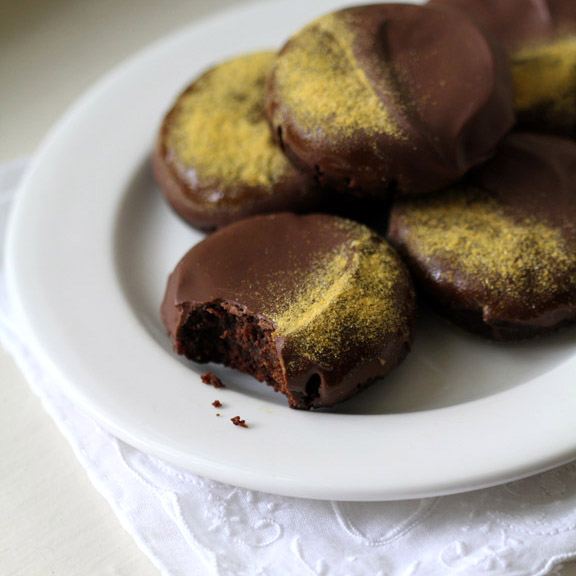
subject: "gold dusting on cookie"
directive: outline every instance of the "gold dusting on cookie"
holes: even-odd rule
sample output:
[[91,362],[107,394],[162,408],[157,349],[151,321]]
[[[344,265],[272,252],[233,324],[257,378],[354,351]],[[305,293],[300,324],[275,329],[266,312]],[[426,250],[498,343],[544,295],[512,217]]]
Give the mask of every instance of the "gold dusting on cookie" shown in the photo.
[[553,42],[524,49],[512,56],[512,69],[515,88],[515,106],[518,113],[535,113],[545,115],[544,120],[570,123],[576,121],[576,35]]
[[296,35],[286,51],[278,59],[274,74],[275,87],[279,95],[278,100],[283,101],[297,120],[309,132],[317,137],[329,128],[337,136],[349,137],[360,130],[373,134],[386,134],[402,138],[402,132],[393,120],[390,113],[375,93],[374,88],[355,56],[353,48],[354,38],[343,14],[330,14],[314,21]]
[[[420,258],[429,263],[435,261],[447,269],[443,279],[450,282],[466,281],[467,275],[481,280],[483,286],[494,294],[510,294],[520,298],[547,298],[551,293],[569,289],[576,274],[576,250],[564,238],[558,229],[532,217],[517,221],[506,215],[496,201],[479,190],[470,189],[449,191],[435,198],[410,201],[403,205],[401,219],[409,230],[405,240],[408,250],[420,254]],[[460,270],[464,276],[456,276]]]
[[186,92],[178,100],[175,107],[169,116],[165,127],[167,148],[174,156],[173,161],[184,171],[189,170],[191,178],[200,182],[202,186],[241,184],[266,187],[291,172],[292,168],[281,152],[274,144],[264,114],[265,80],[276,53],[264,52],[240,57],[217,66],[203,76]]
[[289,339],[296,352],[319,364],[328,365],[351,349],[364,348],[368,356],[381,346],[389,335],[404,329],[406,311],[400,308],[399,299],[405,299],[405,293],[398,294],[399,289],[411,290],[395,251],[366,227],[347,221],[342,221],[351,243],[344,243],[317,263],[316,271],[304,282],[300,291],[287,302],[277,303],[277,309],[272,315],[279,336]]

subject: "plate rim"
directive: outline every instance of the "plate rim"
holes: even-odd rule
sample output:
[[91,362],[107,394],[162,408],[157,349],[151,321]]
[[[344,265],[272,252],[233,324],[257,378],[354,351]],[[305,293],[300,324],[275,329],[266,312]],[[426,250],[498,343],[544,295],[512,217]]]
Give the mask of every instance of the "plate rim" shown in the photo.
[[[75,135],[73,131],[86,120],[85,115],[104,104],[111,106],[108,99],[131,74],[138,76],[140,69],[152,59],[161,59],[176,46],[221,25],[222,20],[244,18],[249,20],[261,11],[304,9],[305,0],[249,3],[194,23],[159,40],[115,68],[79,98],[44,139],[13,205],[6,235],[6,274],[10,300],[13,302],[33,347],[59,376],[63,392],[85,410],[107,430],[136,448],[204,476],[244,487],[278,494],[319,499],[386,500],[429,497],[481,488],[527,476],[568,462],[576,457],[576,440],[568,441],[567,429],[576,432],[576,426],[563,413],[549,432],[550,438],[530,433],[522,420],[512,414],[505,414],[530,398],[543,399],[539,383],[548,373],[527,383],[521,389],[508,390],[456,406],[430,410],[425,413],[371,416],[346,415],[346,434],[362,433],[361,419],[377,420],[380,432],[401,432],[408,437],[394,439],[404,448],[412,446],[422,460],[410,462],[408,466],[396,461],[401,470],[394,472],[368,460],[362,469],[350,472],[346,478],[331,481],[331,475],[338,471],[334,463],[304,480],[288,473],[279,461],[276,475],[270,467],[263,471],[244,466],[237,459],[232,466],[218,458],[210,458],[205,450],[195,454],[183,453],[183,447],[172,445],[146,428],[144,433],[127,410],[111,405],[95,388],[106,371],[95,372],[86,357],[69,356],[70,346],[65,347],[73,332],[68,317],[64,326],[54,324],[57,316],[53,311],[49,322],[40,316],[43,305],[54,304],[54,294],[40,294],[36,286],[39,280],[40,270],[33,270],[29,257],[38,264],[38,254],[33,255],[32,244],[35,241],[37,250],[45,250],[39,239],[30,238],[30,221],[41,226],[43,215],[34,207],[48,186],[60,182],[67,170],[50,166]],[[491,454],[482,449],[482,438],[461,449],[453,445],[448,453],[434,461],[424,454],[430,447],[463,427],[457,423],[466,418],[480,420],[478,411],[489,412],[500,428],[519,427],[516,435],[512,435],[511,448],[518,453],[513,463],[507,461],[508,453],[493,445]],[[104,277],[114,283],[113,311],[129,323],[129,335],[143,330],[132,310],[117,276],[114,281],[114,224],[124,195],[119,196],[115,205],[111,199],[106,205],[106,214],[96,213],[108,234],[103,253],[93,253],[96,262],[107,267]],[[308,431],[320,428],[324,433],[337,434],[338,424],[333,424],[338,415],[297,413],[290,416],[290,421]],[[569,369],[576,373],[576,355],[551,371],[560,375],[549,387],[564,400],[571,400],[573,408],[575,397],[569,387]],[[250,450],[250,443],[261,440],[265,433],[258,429],[246,431],[240,441],[242,430],[219,431],[222,437],[218,442],[237,442],[240,449]],[[166,352],[160,349],[148,333],[139,345],[165,368]],[[262,418],[268,424],[283,411],[257,400],[248,403],[250,410],[262,410]],[[459,471],[431,470],[436,464],[448,465],[451,457],[458,459]],[[427,481],[422,476],[402,479],[402,473],[414,474],[426,463],[430,469]],[[548,426],[552,424],[543,412],[534,415],[535,425]],[[314,466],[314,454],[296,455],[304,459],[302,469]],[[492,467],[481,469],[474,460],[479,458],[492,458]],[[227,393],[234,402],[246,404],[246,400],[232,390]],[[336,0],[324,0],[316,5],[323,7],[343,4]],[[180,365],[169,368],[172,377],[186,370]],[[363,440],[371,451],[379,447],[375,439]],[[333,458],[338,455],[332,446],[325,446],[325,455]],[[213,391],[201,390],[195,392],[206,400]],[[427,445],[422,447],[422,438],[417,435],[425,432]],[[381,446],[378,456],[390,456]],[[378,472],[378,482],[369,473]],[[571,402],[565,401],[566,413]],[[449,421],[452,429],[444,429]],[[90,206],[97,211],[98,203]]]

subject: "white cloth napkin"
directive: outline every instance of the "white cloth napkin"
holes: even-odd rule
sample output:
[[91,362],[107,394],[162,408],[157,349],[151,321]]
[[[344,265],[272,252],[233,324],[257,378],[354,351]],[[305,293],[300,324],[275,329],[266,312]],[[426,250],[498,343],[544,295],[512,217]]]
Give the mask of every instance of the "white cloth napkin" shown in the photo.
[[38,361],[33,352],[19,337],[19,328],[7,299],[2,252],[8,211],[26,162],[22,160],[0,167],[0,341],[16,360],[33,389],[74,450],[96,488],[106,497],[121,523],[164,575],[176,576],[427,576],[444,575],[535,576],[552,572],[562,562],[576,557],[576,463],[521,481],[467,494],[409,501],[357,503],[306,500],[269,495],[215,482],[186,472],[136,450],[100,428],[89,416],[79,410],[60,392],[57,377]]

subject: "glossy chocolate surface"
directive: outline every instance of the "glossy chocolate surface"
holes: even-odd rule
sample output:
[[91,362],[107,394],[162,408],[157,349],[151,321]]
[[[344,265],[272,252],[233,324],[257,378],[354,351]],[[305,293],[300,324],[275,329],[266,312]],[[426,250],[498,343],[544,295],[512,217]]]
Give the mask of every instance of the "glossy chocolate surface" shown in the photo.
[[[457,187],[417,204],[410,200],[398,202],[392,211],[388,237],[404,257],[419,288],[442,314],[467,329],[497,340],[513,340],[550,333],[563,326],[576,321],[576,143],[560,138],[518,132],[507,138],[496,156]],[[450,216],[449,208],[459,193],[469,206],[459,213],[461,221],[469,217],[474,222],[474,211],[482,210],[488,205],[493,206],[498,219],[495,223],[487,219],[485,231],[469,226],[469,238],[459,229],[456,233],[444,227]],[[427,210],[435,210],[437,229],[428,228],[428,240],[419,235],[418,226]],[[474,270],[469,261],[479,249],[486,251],[482,260],[487,263],[484,269]],[[510,262],[510,268],[491,275],[491,261]],[[530,240],[522,245],[523,252],[513,252],[517,236],[523,232]],[[441,233],[444,249],[430,250],[430,245],[437,240]],[[475,243],[467,254],[462,248],[471,238]],[[489,227],[500,222],[505,222],[503,228]],[[530,226],[535,234],[530,237]]]
[[564,34],[576,32],[576,3],[572,0],[430,0],[428,5],[454,8],[463,12],[472,18],[488,32],[509,51],[513,52],[527,46],[542,43]]
[[255,214],[283,211],[310,211],[329,198],[328,193],[322,193],[313,177],[294,168],[286,159],[271,137],[264,113],[264,85],[266,74],[275,56],[274,52],[256,52],[218,64],[193,81],[178,97],[163,120],[153,156],[153,167],[156,178],[169,204],[185,220],[197,228],[211,230]]
[[[450,184],[474,166],[490,157],[498,143],[514,123],[512,84],[506,57],[499,47],[493,45],[470,19],[455,11],[422,6],[386,4],[345,9],[312,23],[288,42],[281,52],[268,80],[267,113],[275,134],[294,164],[315,174],[321,182],[356,195],[404,195],[431,192]],[[331,121],[313,122],[318,93],[292,106],[284,87],[305,70],[306,65],[295,56],[307,43],[316,42],[320,34],[330,50],[342,50],[352,71],[345,81],[356,75],[362,76],[365,90],[379,101],[375,109],[384,110],[390,130],[369,125],[354,126],[342,137]],[[326,64],[330,70],[341,65],[342,57]],[[361,99],[348,104],[355,115]],[[293,59],[293,65],[282,65],[282,59]],[[310,67],[323,67],[317,62],[311,57]],[[304,114],[313,121],[306,124],[300,121]],[[339,86],[330,88],[338,94]]]
[[[219,230],[191,249],[180,262],[170,277],[161,311],[163,322],[177,349],[191,310],[215,302],[275,326],[274,342],[284,373],[283,386],[293,408],[328,407],[349,398],[376,379],[384,376],[401,362],[410,349],[415,312],[413,287],[408,273],[394,250],[381,238],[365,227],[340,218],[320,214],[303,216],[285,213],[250,218]],[[316,398],[307,398],[307,384],[315,379],[319,384]]]

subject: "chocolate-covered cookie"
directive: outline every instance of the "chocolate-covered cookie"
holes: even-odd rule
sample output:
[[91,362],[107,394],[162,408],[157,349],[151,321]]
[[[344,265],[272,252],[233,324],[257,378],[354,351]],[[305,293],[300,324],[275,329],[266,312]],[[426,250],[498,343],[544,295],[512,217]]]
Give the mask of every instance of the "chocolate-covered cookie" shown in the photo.
[[417,284],[441,313],[464,328],[497,340],[514,340],[549,333],[576,320],[576,143],[552,136],[519,133],[508,136],[495,157],[461,184],[434,196],[397,202],[392,211],[388,237],[404,257]]
[[519,129],[541,131],[571,136],[576,133],[576,2],[572,0],[430,0],[429,5],[451,7],[469,15],[506,48],[510,55],[515,92],[515,106]]
[[470,17],[489,33],[511,53],[530,46],[538,45],[570,33],[576,25],[576,5],[573,0],[430,0],[427,5],[438,7],[446,7],[458,10]]
[[162,319],[178,353],[198,362],[218,362],[250,374],[286,395],[291,407],[307,409],[332,406],[354,395],[378,378],[383,377],[402,361],[411,346],[415,309],[413,287],[408,273],[392,246],[365,226],[334,216],[316,214],[304,216],[283,213],[249,218],[218,230],[188,252],[170,276],[161,310]]
[[[519,128],[553,133],[572,137],[576,135],[576,28],[574,34],[535,46],[531,46],[512,54],[512,69],[515,87],[515,105]],[[576,2],[573,7],[576,11]]]
[[403,4],[382,4],[345,9],[317,19],[292,37],[281,51],[270,73],[267,92],[267,113],[277,138],[292,161],[298,166],[316,174],[319,181],[357,195],[419,194],[434,191],[454,181],[475,165],[487,159],[514,122],[512,86],[508,63],[503,52],[492,44],[471,20],[455,11]]
[[156,177],[168,201],[179,215],[194,226],[204,229],[213,229],[253,214],[284,210],[310,209],[318,204],[319,192],[313,178],[296,170],[286,159],[271,137],[264,113],[264,93],[265,79],[275,55],[272,51],[242,56],[215,66],[195,81],[180,95],[163,121],[159,134],[153,162]]

